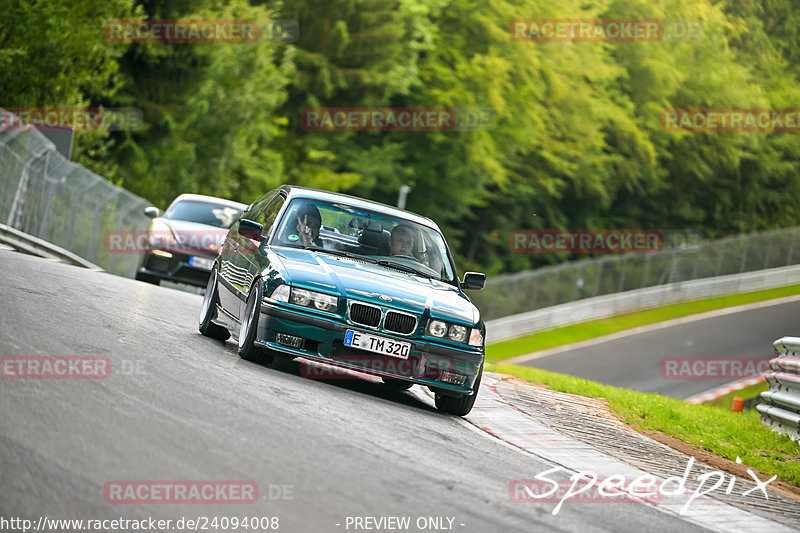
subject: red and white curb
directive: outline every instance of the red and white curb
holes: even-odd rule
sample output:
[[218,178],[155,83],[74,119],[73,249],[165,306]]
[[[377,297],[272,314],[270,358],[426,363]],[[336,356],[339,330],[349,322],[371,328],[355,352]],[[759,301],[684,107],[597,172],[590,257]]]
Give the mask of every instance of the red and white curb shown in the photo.
[[765,375],[755,376],[730,383],[703,393],[695,395],[685,399],[686,402],[692,404],[699,404],[708,402],[725,395],[759,383],[765,381]]

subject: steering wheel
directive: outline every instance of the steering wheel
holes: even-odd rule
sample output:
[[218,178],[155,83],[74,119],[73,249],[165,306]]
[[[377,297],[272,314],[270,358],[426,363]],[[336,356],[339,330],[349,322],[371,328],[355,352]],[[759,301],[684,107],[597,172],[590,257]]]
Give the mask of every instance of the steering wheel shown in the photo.
[[396,258],[402,258],[414,260],[414,261],[419,262],[416,257],[412,256],[413,255],[400,254],[396,254],[391,256],[391,257]]

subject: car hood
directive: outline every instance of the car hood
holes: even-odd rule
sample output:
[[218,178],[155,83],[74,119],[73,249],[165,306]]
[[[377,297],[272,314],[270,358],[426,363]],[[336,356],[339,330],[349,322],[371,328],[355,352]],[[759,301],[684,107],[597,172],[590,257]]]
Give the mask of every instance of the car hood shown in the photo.
[[152,231],[159,237],[164,237],[164,232],[159,230],[163,223],[168,229],[170,236],[176,242],[172,245],[176,251],[191,254],[199,254],[209,256],[216,256],[224,243],[228,230],[214,226],[198,223],[175,219],[157,218],[154,222]]
[[[359,260],[306,250],[275,247],[273,251],[285,269],[285,278],[294,286],[331,293],[336,292],[341,296],[421,315],[473,325],[479,323],[478,309],[453,285]],[[388,302],[380,296],[392,298]]]

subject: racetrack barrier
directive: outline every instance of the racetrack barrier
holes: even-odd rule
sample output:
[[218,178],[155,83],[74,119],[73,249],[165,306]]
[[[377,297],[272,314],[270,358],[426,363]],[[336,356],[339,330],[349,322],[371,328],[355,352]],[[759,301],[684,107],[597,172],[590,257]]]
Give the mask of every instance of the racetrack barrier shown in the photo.
[[793,440],[800,441],[800,337],[784,337],[774,342],[774,349],[778,357],[770,360],[771,370],[764,375],[771,387],[760,395],[764,402],[755,407],[761,414],[761,422],[774,430],[787,435]]
[[[53,143],[32,125],[0,130],[0,222],[31,237],[27,237],[4,230],[7,236],[41,251],[43,242],[51,243],[60,248],[47,251],[69,261],[63,250],[85,260],[85,266],[98,267],[118,275],[134,277],[139,259],[138,255],[109,253],[103,246],[103,236],[110,231],[145,230],[151,221],[142,212],[151,203],[95,174],[81,165],[71,162],[58,151]],[[0,108],[0,122],[10,114]],[[73,264],[81,263],[73,257]]]

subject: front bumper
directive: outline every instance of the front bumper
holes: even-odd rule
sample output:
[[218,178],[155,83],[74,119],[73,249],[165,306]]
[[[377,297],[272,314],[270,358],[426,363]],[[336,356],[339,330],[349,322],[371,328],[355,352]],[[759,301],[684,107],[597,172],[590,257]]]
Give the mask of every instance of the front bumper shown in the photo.
[[[202,287],[207,286],[211,271],[188,264],[192,255],[172,252],[172,257],[166,257],[155,255],[150,252],[143,255],[140,267],[137,272],[138,274],[155,278]],[[214,257],[206,257],[210,260]]]
[[[472,388],[477,377],[484,358],[482,349],[459,349],[383,332],[373,332],[367,328],[345,324],[339,319],[309,315],[262,302],[257,337],[258,344],[269,349],[298,357],[302,357],[377,376],[403,380],[426,386],[437,392],[447,395],[460,396],[472,394]],[[407,360],[346,346],[343,342],[346,329],[375,334],[412,344]],[[278,343],[275,336],[280,333],[302,338],[302,345],[297,348]],[[441,380],[444,371],[467,376],[463,385],[455,385]],[[334,374],[322,372],[317,375],[309,371],[307,377],[329,380]]]

